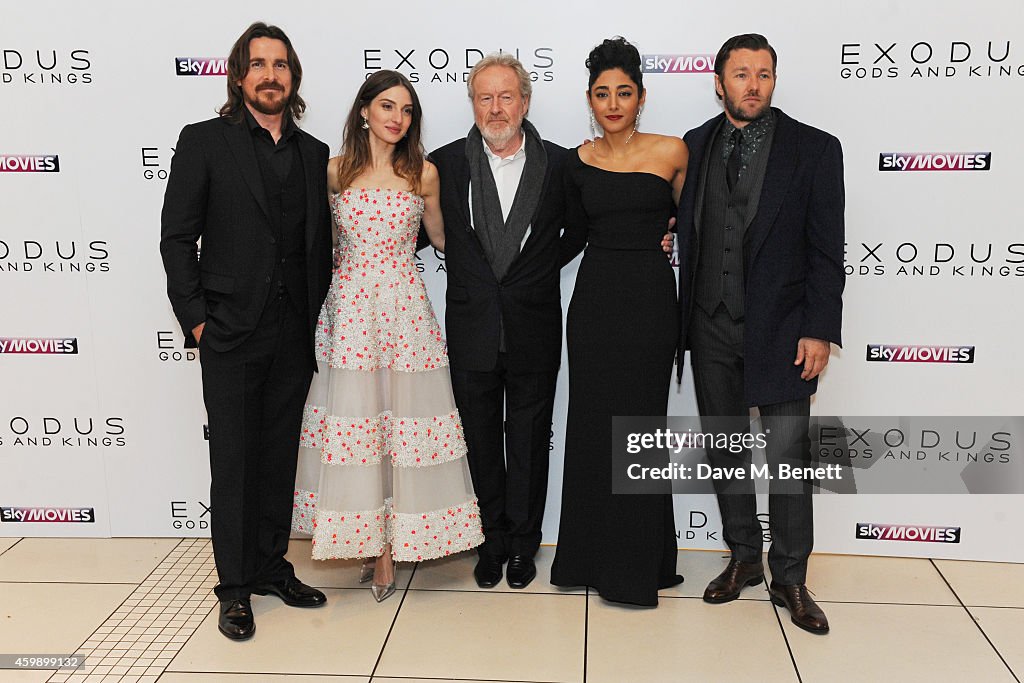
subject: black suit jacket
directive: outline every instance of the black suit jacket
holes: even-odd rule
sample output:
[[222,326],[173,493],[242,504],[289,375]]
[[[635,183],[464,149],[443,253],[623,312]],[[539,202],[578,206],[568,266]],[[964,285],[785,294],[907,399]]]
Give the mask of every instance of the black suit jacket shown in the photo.
[[[268,205],[250,130],[244,121],[236,124],[223,117],[185,126],[181,132],[172,160],[161,217],[161,252],[167,277],[168,297],[190,347],[196,345],[190,331],[201,322],[206,322],[203,335],[212,349],[224,352],[240,345],[256,327],[268,298],[277,250],[268,213]],[[306,133],[296,129],[299,155],[305,171],[307,202],[305,237],[309,326],[311,339],[331,277],[331,220],[326,197],[328,146]],[[202,238],[201,255],[197,254],[197,239]]]
[[561,318],[559,275],[559,239],[564,217],[564,197],[562,176],[567,150],[547,141],[543,142],[548,158],[541,200],[531,222],[531,234],[500,284],[495,277],[472,225],[469,207],[470,172],[466,152],[466,139],[460,139],[432,152],[431,159],[438,167],[441,183],[440,199],[445,222],[445,265],[447,272],[446,313],[445,317],[449,359],[454,368],[473,371],[494,370],[499,349],[499,319],[504,321],[507,366],[518,371],[549,371],[558,369],[561,355]]
[[[776,124],[757,211],[746,230],[744,241],[744,397],[748,405],[764,405],[803,398],[816,392],[817,380],[805,381],[799,377],[803,367],[793,365],[800,337],[819,338],[841,346],[842,293],[844,286],[844,191],[842,149],[837,137],[801,123],[775,108]],[[683,325],[680,340],[680,370],[687,343],[687,330],[693,303],[691,296],[699,251],[702,178],[706,172],[705,151],[725,115],[721,114],[685,135],[690,161],[678,216],[680,274],[679,278]]]

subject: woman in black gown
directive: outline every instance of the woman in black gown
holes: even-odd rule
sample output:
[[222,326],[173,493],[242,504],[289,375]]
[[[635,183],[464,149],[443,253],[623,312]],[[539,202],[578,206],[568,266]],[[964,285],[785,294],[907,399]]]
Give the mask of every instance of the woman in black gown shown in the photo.
[[586,64],[590,73],[587,97],[595,120],[605,135],[571,153],[566,164],[566,227],[563,239],[563,263],[571,260],[586,246],[568,312],[569,406],[565,445],[561,518],[551,582],[560,586],[590,585],[607,600],[656,607],[658,590],[682,582],[676,571],[676,539],[671,495],[612,495],[612,416],[665,416],[679,329],[679,314],[673,270],[661,247],[661,237],[678,200],[686,170],[687,148],[681,139],[636,131],[645,98],[638,50],[620,37],[605,41],[591,52]]

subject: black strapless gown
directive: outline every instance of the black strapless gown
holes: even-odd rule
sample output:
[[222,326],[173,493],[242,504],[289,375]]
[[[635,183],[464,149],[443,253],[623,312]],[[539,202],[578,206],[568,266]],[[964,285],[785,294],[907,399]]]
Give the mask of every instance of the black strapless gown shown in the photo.
[[567,317],[567,345],[569,365],[569,397],[559,535],[550,581],[559,586],[589,585],[607,600],[649,606],[658,605],[657,590],[681,583],[682,577],[676,574],[676,536],[671,495],[612,495],[612,416],[665,416],[680,325],[673,268],[659,245],[675,208],[670,183],[655,174],[610,172],[583,163],[573,151],[566,165],[567,232],[570,254],[586,243]]

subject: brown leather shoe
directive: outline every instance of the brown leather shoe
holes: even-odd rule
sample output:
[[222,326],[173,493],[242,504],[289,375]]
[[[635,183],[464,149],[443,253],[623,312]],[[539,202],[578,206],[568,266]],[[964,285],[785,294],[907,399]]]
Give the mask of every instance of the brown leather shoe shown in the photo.
[[772,581],[769,586],[769,593],[771,601],[778,606],[784,606],[790,611],[792,623],[809,632],[817,634],[825,634],[829,632],[829,624],[824,612],[810,596],[805,584],[782,585]]
[[733,601],[738,598],[742,589],[746,586],[752,586],[760,584],[764,579],[763,565],[759,562],[749,563],[731,559],[724,571],[709,583],[703,595],[703,600],[708,603],[717,604]]

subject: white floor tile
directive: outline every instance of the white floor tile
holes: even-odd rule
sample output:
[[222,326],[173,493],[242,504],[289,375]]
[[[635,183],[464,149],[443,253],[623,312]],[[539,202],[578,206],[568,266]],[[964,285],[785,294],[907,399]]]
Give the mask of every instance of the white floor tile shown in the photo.
[[137,583],[142,581],[178,543],[180,539],[142,539],[124,538],[110,539],[88,538],[26,538],[0,557],[0,581],[111,583]]
[[936,565],[966,606],[1024,607],[1024,564],[942,560],[935,560]]
[[582,595],[551,595],[515,593],[418,591],[409,590],[376,671],[379,677],[407,677],[541,681],[582,681],[586,596]]
[[534,558],[537,570],[537,577],[524,589],[514,589],[508,586],[505,576],[493,589],[482,589],[477,585],[472,573],[478,559],[478,554],[474,551],[461,553],[452,557],[420,563],[410,585],[412,589],[484,591],[491,592],[513,592],[562,594],[566,593],[585,594],[585,588],[565,589],[554,586],[550,583],[550,570],[556,549],[551,546],[542,546]]
[[1019,678],[1024,678],[1024,613],[1024,609],[1014,608],[975,608],[969,609],[977,623],[983,630],[1006,662]]
[[[371,683],[443,683],[447,682],[468,683],[494,683],[494,679],[487,680],[471,679],[435,678],[426,679],[422,678],[395,678],[374,676]],[[501,679],[500,683],[531,683],[522,681],[513,681]]]
[[843,680],[920,682],[925,683],[961,683],[965,681],[1012,682],[1013,678],[963,608],[947,606],[855,604],[850,603],[830,603],[821,605],[830,621],[831,632],[824,636],[807,633],[791,623],[788,611],[779,607],[779,613],[795,660],[804,681],[834,681],[841,675]]
[[704,681],[796,681],[797,677],[774,612],[769,602],[757,600],[741,600],[721,605],[711,605],[695,599],[661,600],[657,608],[651,609],[620,606],[592,597],[590,601],[587,649],[587,683],[618,683],[632,681],[676,683],[683,680]]
[[254,596],[252,601],[256,623],[256,635],[248,641],[231,642],[217,630],[218,609],[214,609],[168,667],[169,671],[198,672],[282,673],[370,675],[402,598],[401,592],[379,604],[375,603],[368,589],[356,590],[327,589],[328,604],[322,607],[307,609],[289,607],[273,596]]
[[807,585],[818,601],[863,602],[934,605],[960,605],[956,597],[928,559],[872,557],[837,555],[815,555],[810,558],[808,569]]
[[59,654],[72,654],[125,598],[132,590],[133,586],[114,584],[46,584],[0,583],[0,649],[8,653]]
[[336,681],[343,683],[368,683],[369,676],[332,676],[328,679],[317,675],[285,674],[252,674],[230,673],[200,673],[166,672],[159,679],[159,683],[325,683]]
[[5,683],[44,683],[53,675],[54,671],[34,670],[30,671],[8,670],[2,670],[0,673],[0,679]]

